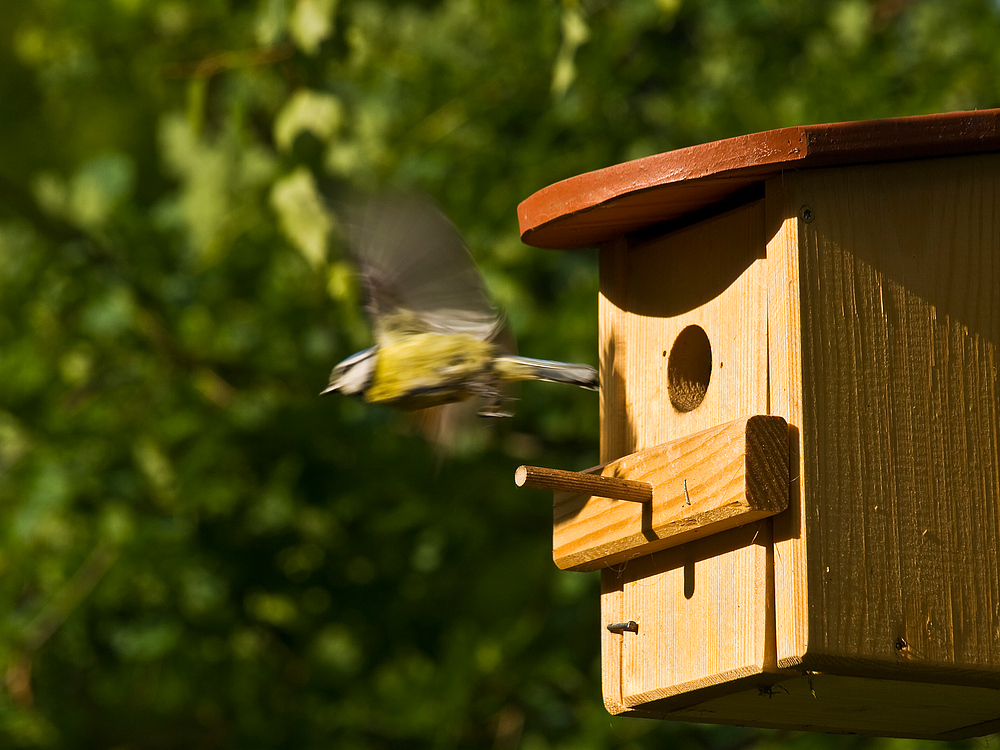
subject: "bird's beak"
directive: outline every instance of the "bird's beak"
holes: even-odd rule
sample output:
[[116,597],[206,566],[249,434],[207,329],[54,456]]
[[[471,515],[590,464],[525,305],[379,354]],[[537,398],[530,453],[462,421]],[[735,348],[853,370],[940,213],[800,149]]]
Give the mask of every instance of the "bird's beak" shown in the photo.
[[356,395],[362,392],[368,385],[373,374],[374,363],[374,356],[378,347],[369,347],[371,348],[356,353],[345,359],[334,367],[331,373],[328,387],[322,391],[320,396],[333,392],[339,392],[349,395]]

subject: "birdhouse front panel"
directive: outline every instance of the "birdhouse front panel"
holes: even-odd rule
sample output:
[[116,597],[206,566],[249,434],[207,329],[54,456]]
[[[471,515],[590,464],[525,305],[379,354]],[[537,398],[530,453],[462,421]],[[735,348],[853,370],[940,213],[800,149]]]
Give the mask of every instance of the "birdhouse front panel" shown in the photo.
[[636,621],[640,628],[626,639],[607,632],[606,656],[620,671],[620,682],[605,685],[605,702],[613,706],[634,707],[683,695],[696,690],[759,674],[774,663],[773,639],[768,640],[774,624],[769,619],[769,554],[771,537],[769,522],[760,522],[637,559],[604,574],[606,583],[601,615],[609,622]]
[[[685,226],[634,235],[605,247],[601,259],[600,331],[602,392],[602,461],[607,461],[688,436],[746,415],[767,413],[767,341],[764,202],[759,200]],[[637,621],[639,631],[626,637],[606,631],[604,656],[621,670],[620,682],[606,683],[605,700],[610,705],[632,706],[762,671],[767,657],[767,583],[769,527],[765,521],[606,569],[605,588],[616,593],[604,597],[603,615],[606,622]],[[694,475],[676,477],[676,488],[686,499],[703,497],[707,489]],[[655,653],[656,670],[645,669]]]
[[766,247],[764,201],[756,201],[687,226],[635,234],[603,248],[601,255],[599,314],[601,359],[601,458],[606,461],[707,429],[742,416],[767,413],[767,349],[766,278],[763,261]]

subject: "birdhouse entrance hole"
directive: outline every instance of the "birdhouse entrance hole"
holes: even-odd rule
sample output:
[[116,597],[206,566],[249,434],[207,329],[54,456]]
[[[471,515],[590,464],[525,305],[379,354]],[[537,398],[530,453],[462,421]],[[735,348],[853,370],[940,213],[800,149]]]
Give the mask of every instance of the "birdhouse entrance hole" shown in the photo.
[[712,367],[712,353],[711,344],[705,331],[699,325],[689,325],[679,333],[669,353],[667,364],[668,393],[671,404],[679,412],[690,412],[697,408],[705,398],[710,380]]

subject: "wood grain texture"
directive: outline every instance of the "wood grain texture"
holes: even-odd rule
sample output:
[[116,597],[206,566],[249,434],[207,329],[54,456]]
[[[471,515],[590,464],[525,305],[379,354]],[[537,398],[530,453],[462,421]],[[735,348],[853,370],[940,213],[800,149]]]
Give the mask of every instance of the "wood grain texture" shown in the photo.
[[740,136],[650,156],[569,178],[540,190],[518,205],[521,238],[528,244],[548,248],[571,248],[596,245],[653,224],[681,217],[787,171],[818,167],[1000,151],[1000,109],[995,109],[865,121],[799,126]]
[[[749,414],[768,414],[764,203],[760,199],[660,237],[633,236],[616,240],[601,249],[600,328],[601,362],[601,461],[605,462],[719,426]],[[765,519],[602,570],[602,665],[605,704],[611,712],[624,712],[641,700],[776,668],[773,637],[766,624],[774,617],[769,565],[771,524]],[[691,325],[702,328],[710,345],[710,376],[700,405],[681,413],[671,404],[668,371],[669,356],[680,334]],[[609,634],[603,625],[630,620],[640,622],[639,633]]]
[[622,693],[622,654],[624,633],[617,634],[607,631],[606,625],[610,623],[622,622],[624,580],[620,570],[606,568],[601,570],[601,597],[600,601],[601,619],[600,640],[601,654],[602,692],[605,708],[613,716],[630,710],[624,704]]
[[[785,176],[774,190],[776,218],[784,217],[769,247],[799,268],[776,275],[776,295],[781,284],[800,297],[798,314],[789,314],[789,301],[773,301],[772,345],[781,337],[772,366],[774,411],[801,425],[801,498],[793,526],[776,528],[776,606],[780,663],[821,670],[975,683],[995,678],[1000,667],[1000,500],[997,348],[1000,341],[1000,154],[859,167],[817,170]],[[811,223],[796,218],[804,205],[811,207]]]
[[[601,361],[601,462],[606,462],[753,414],[767,414],[767,341],[764,212],[764,201],[757,201],[662,237],[625,239],[602,249],[599,309]],[[668,382],[668,357],[679,334],[690,325],[701,327],[710,343],[711,375],[702,404],[690,411],[680,412],[671,404]]]
[[768,181],[765,192],[767,233],[768,284],[767,297],[768,334],[768,400],[771,413],[784,416],[789,423],[790,471],[788,510],[773,520],[776,647],[778,664],[783,667],[799,667],[809,644],[807,555],[809,540],[803,532],[805,508],[802,497],[804,467],[801,454],[802,399],[801,332],[798,249],[800,228],[799,209],[787,195],[788,182],[783,177]]
[[608,577],[620,576],[619,613],[622,619],[638,622],[638,633],[606,634],[621,641],[621,707],[634,707],[644,703],[761,673],[768,663],[767,644],[768,606],[766,569],[771,525],[764,521],[723,532],[691,544],[662,551],[608,570]]
[[685,543],[778,513],[787,506],[788,470],[787,423],[780,417],[757,416],[737,420],[630,455],[591,470],[606,477],[636,480],[651,488],[652,502],[647,508],[587,494],[557,493],[554,499],[553,557],[558,568],[581,571],[594,570]]

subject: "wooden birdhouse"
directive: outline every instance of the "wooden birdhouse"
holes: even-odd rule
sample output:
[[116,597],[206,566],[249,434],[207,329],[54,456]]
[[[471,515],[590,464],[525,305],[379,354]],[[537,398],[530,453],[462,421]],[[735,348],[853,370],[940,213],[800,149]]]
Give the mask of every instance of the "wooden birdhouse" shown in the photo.
[[971,738],[1000,729],[1000,110],[781,129],[656,155],[571,178],[537,192],[518,207],[522,239],[545,249],[600,246],[601,466],[583,473],[521,467],[518,483],[554,488],[554,561],[563,570],[601,570],[603,697],[610,713],[702,722],[937,739]]

